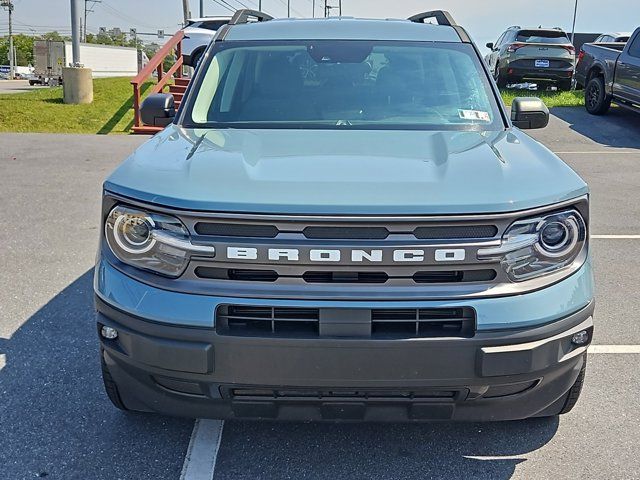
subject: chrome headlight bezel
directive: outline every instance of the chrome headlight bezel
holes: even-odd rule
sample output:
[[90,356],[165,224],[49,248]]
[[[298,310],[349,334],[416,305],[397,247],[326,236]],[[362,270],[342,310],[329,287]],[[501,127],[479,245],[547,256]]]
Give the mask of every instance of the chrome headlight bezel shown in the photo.
[[193,255],[208,256],[216,255],[214,247],[195,245],[191,242],[189,231],[179,219],[170,215],[156,213],[145,209],[119,204],[112,208],[107,215],[104,224],[104,234],[107,245],[116,258],[125,264],[171,278],[176,278],[184,273]]
[[[588,247],[588,236],[587,221],[577,208],[568,208],[560,211],[542,214],[534,217],[520,219],[511,224],[504,232],[499,246],[478,249],[478,260],[499,261],[510,282],[519,283],[566,271],[568,276],[577,263],[581,264],[586,257],[585,253]],[[555,232],[545,235],[545,231],[551,227],[557,228]]]

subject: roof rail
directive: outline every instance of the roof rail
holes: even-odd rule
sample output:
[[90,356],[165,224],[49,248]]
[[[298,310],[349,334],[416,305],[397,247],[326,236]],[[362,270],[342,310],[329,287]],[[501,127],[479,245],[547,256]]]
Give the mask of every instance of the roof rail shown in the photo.
[[438,25],[451,26],[455,26],[457,25],[452,16],[448,11],[439,10],[435,10],[417,14],[413,16],[408,19],[412,22],[421,23],[425,23],[425,20],[432,18],[436,20]]
[[232,18],[227,25],[231,25],[244,24],[254,22],[259,22],[273,20],[273,17],[265,13],[256,10],[248,9],[240,9],[235,12]]

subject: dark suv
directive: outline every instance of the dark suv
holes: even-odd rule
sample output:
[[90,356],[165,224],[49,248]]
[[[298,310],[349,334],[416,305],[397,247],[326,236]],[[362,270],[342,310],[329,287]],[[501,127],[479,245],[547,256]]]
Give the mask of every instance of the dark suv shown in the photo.
[[575,64],[575,49],[564,31],[557,29],[523,29],[517,25],[506,30],[495,43],[486,43],[491,52],[485,59],[499,86],[505,88],[508,84],[526,81],[532,81],[538,83],[554,83],[560,90],[570,90]]

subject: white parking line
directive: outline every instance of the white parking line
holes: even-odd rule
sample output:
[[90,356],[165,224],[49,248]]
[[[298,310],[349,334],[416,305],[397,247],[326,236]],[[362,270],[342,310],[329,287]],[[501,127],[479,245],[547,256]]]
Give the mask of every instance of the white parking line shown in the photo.
[[180,480],[212,480],[215,471],[216,461],[222,435],[224,422],[219,420],[208,420],[198,419],[195,422],[181,474]]
[[601,354],[640,354],[640,345],[592,345],[588,347],[588,353]]
[[0,370],[2,370],[6,364],[6,355],[4,354],[0,354]]
[[640,235],[591,235],[590,238],[595,239],[640,239]]

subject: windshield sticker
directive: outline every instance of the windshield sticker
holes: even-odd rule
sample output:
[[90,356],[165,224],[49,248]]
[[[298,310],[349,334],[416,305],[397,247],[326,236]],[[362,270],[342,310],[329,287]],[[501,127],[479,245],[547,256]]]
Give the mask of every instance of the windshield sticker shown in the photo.
[[485,111],[467,110],[459,109],[459,115],[461,119],[467,120],[478,121],[489,122],[491,121],[489,113]]

